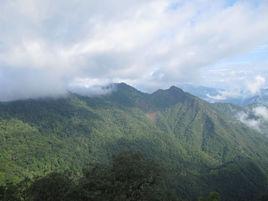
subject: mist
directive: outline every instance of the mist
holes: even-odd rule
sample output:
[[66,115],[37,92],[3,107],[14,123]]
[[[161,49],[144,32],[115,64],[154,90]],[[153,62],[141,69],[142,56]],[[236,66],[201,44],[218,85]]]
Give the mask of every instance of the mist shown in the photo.
[[[0,32],[0,101],[5,101],[43,97],[55,97],[64,95],[70,90],[85,94],[95,95],[104,94],[110,92],[102,89],[107,83],[126,82],[144,91],[150,91],[185,82],[200,84],[208,82],[214,85],[220,84],[227,85],[230,81],[227,76],[220,81],[221,72],[218,63],[250,52],[268,41],[268,4],[264,1],[257,5],[248,1],[238,1],[232,5],[225,1],[188,1],[180,2],[168,0],[141,1],[110,1],[104,9],[102,2],[98,1],[44,1],[40,0],[34,1],[22,0],[20,1],[5,1],[1,3]],[[258,77],[256,85],[250,85],[249,88],[252,93],[256,93],[260,87],[264,87],[265,79]],[[245,72],[254,70],[251,66],[243,64],[241,68]],[[243,79],[243,87],[247,87],[246,83],[255,76],[254,74]],[[75,81],[86,78],[88,84],[83,86]],[[213,69],[216,73],[213,77],[206,73],[208,68]],[[238,83],[241,77],[237,76],[231,83]],[[265,62],[260,60],[261,65]]]

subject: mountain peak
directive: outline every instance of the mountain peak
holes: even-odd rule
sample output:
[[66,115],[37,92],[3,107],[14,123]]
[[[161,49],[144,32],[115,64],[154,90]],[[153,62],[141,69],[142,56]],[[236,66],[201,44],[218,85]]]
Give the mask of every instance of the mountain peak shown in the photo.
[[117,89],[118,90],[129,91],[133,91],[137,92],[138,90],[135,88],[123,82],[119,83],[116,83],[115,85]]
[[179,88],[173,85],[168,89],[173,90],[179,89]]
[[131,87],[131,88],[133,87],[129,85],[124,82],[119,82],[121,83],[115,83],[116,86],[123,87]]
[[172,86],[166,91],[174,92],[178,92],[176,93],[180,92],[178,93],[183,93],[185,92],[181,89],[173,85],[174,86]]
[[163,95],[168,96],[166,95],[173,96],[184,96],[186,93],[181,89],[175,86],[171,86],[170,88],[163,90],[164,89],[160,89],[154,92],[152,95]]

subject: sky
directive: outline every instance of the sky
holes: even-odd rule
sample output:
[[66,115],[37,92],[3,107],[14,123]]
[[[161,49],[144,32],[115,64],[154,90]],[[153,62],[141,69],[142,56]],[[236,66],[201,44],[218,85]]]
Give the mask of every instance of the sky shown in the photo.
[[0,0],[0,101],[5,101],[63,95],[69,90],[79,91],[90,95],[106,93],[100,86],[118,82],[125,82],[143,91],[151,92],[159,88],[164,88],[182,83],[187,83],[224,89],[222,96],[234,96],[242,90],[252,94],[258,93],[261,88],[267,87],[268,71],[268,0],[262,0],[128,0]]

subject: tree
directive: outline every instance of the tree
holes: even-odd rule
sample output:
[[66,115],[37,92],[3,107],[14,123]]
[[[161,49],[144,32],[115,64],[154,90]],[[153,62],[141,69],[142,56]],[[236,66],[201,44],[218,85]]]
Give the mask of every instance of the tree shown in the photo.
[[202,201],[220,201],[220,197],[219,193],[215,192],[213,192],[209,193],[209,194],[206,198],[202,197],[201,197],[197,200]]
[[165,186],[164,177],[164,172],[162,168],[157,164],[153,161],[145,159],[142,154],[136,153],[125,152],[120,154],[113,159],[112,167],[112,171],[114,175],[114,187],[119,194],[115,195],[115,200],[127,200],[131,201],[140,200],[162,200],[165,195]]
[[0,186],[0,200],[3,201],[20,201],[20,200],[18,196],[18,191],[17,186],[11,183],[7,183],[6,185],[2,186]]
[[260,201],[267,201],[268,199],[268,193],[264,193],[266,194],[261,195],[259,199],[257,200]]
[[98,165],[92,168],[89,168],[81,179],[78,186],[68,196],[70,200],[82,201],[86,200],[91,201],[99,200],[97,201],[160,201],[167,200],[171,201],[176,199],[171,195],[175,195],[167,187],[165,181],[165,173],[161,167],[153,161],[145,159],[140,153],[123,152],[114,157],[110,166],[102,165]]
[[66,197],[68,193],[73,186],[72,182],[66,175],[58,173],[52,173],[42,178],[38,179],[33,183],[29,189],[29,196],[31,201],[62,201],[66,200]]

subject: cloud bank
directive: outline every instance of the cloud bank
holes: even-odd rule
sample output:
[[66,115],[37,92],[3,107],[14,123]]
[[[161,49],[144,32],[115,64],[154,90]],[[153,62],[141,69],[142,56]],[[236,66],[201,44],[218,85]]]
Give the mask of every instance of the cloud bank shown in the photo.
[[239,120],[244,124],[247,126],[260,132],[261,131],[260,127],[261,123],[259,119],[251,118],[249,114],[245,112],[240,112],[240,114],[239,112],[237,116],[238,120]]
[[[71,0],[67,1],[37,0],[18,0],[12,1],[2,0],[0,10],[0,101],[61,95],[74,86],[81,84],[81,79],[86,80],[85,86],[98,86],[108,83],[125,81],[144,90],[151,90],[180,82],[198,80],[200,71],[205,67],[227,58],[247,52],[268,40],[268,1],[262,1],[258,3],[251,1],[238,1],[233,4],[223,0],[218,1],[198,0],[189,1],[173,0],[116,0],[102,1]],[[256,84],[249,87],[253,93],[263,84],[263,80],[258,79]]]
[[268,111],[267,107],[263,106],[257,106],[259,107],[255,107],[253,110],[253,112],[255,115],[256,116],[263,119],[263,120],[268,121]]
[[225,90],[221,90],[217,93],[219,94],[212,96],[214,95],[207,94],[207,97],[210,99],[217,101],[223,101],[228,99],[241,98],[242,94],[241,91],[231,91]]
[[260,133],[264,124],[267,124],[268,120],[268,108],[264,106],[258,106],[256,107],[255,107],[246,112],[242,112],[238,113],[237,118],[243,123],[249,127],[259,131]]
[[266,87],[266,79],[264,76],[258,75],[253,78],[255,79],[244,80],[240,80],[240,82],[239,86],[233,86],[229,89],[221,90],[218,91],[218,94],[214,95],[207,94],[207,97],[212,100],[217,101],[223,101],[233,99],[242,99],[250,97],[257,95],[259,95],[262,89]]
[[249,92],[253,95],[254,95],[258,94],[265,85],[266,84],[266,80],[265,77],[259,75],[257,76],[256,76],[254,80],[250,83],[248,83],[247,88]]

